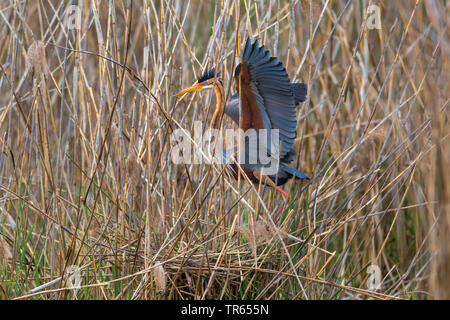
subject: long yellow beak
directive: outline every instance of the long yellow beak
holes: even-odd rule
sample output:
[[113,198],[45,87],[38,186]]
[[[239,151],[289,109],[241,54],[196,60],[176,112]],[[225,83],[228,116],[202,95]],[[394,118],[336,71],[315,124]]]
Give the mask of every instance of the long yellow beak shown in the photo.
[[181,91],[173,95],[174,96],[176,96],[191,92],[196,91],[202,90],[204,87],[202,83],[197,83],[188,88],[184,89]]

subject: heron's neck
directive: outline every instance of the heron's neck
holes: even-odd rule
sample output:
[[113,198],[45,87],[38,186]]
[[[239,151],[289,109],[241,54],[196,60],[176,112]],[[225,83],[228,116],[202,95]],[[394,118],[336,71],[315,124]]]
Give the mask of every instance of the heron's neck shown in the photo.
[[222,81],[220,78],[219,80],[217,80],[214,86],[214,89],[216,97],[216,109],[213,115],[211,128],[215,129],[219,129],[222,119],[224,111],[224,90],[223,86]]

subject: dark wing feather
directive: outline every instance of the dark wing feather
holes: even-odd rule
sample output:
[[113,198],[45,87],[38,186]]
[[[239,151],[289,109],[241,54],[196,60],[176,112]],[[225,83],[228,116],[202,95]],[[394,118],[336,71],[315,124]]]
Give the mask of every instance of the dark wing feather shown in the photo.
[[294,83],[292,84],[291,85],[291,89],[294,95],[296,105],[306,100],[307,90],[307,85],[303,83]]
[[[296,129],[297,125],[296,116],[296,105],[294,96],[289,78],[284,66],[276,57],[272,57],[269,51],[263,46],[260,47],[257,39],[252,45],[249,37],[247,39],[242,57],[242,61],[246,63],[250,74],[250,80],[254,85],[252,92],[255,96],[263,120],[269,119],[270,123],[270,129],[279,129],[281,147],[279,154],[281,160],[290,153],[296,136]],[[264,120],[264,124],[268,123]]]

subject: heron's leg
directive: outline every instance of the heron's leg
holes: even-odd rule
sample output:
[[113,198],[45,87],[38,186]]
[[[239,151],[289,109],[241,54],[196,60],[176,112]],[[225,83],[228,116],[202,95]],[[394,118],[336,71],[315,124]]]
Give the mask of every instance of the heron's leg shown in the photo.
[[[281,193],[286,203],[287,201],[288,203],[288,198],[289,198],[287,193],[275,184],[270,177],[264,174],[260,171],[258,170],[254,170],[253,173],[254,177],[256,178],[263,183],[264,183],[272,187],[277,191]],[[274,220],[276,221],[281,213],[284,209],[284,204],[282,207],[276,215]]]

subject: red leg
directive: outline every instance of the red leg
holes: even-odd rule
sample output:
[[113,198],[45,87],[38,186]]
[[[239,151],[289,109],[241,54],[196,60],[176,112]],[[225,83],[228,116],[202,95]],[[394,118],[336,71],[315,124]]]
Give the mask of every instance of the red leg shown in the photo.
[[[258,180],[271,186],[277,191],[281,193],[285,202],[288,202],[289,200],[288,194],[274,183],[268,176],[264,174],[259,171],[255,170],[254,172],[253,170],[253,174]],[[274,220],[276,221],[277,220],[284,209],[285,206],[283,205],[276,215]]]
[[[290,196],[283,190],[279,187],[277,185],[276,190],[281,193],[285,201],[285,202],[289,202]],[[277,221],[280,215],[283,211],[285,209],[285,205],[283,203],[283,205],[276,215],[274,219],[274,221]]]
[[277,185],[276,190],[282,194],[285,199],[287,199],[288,195],[286,192],[279,187]]

